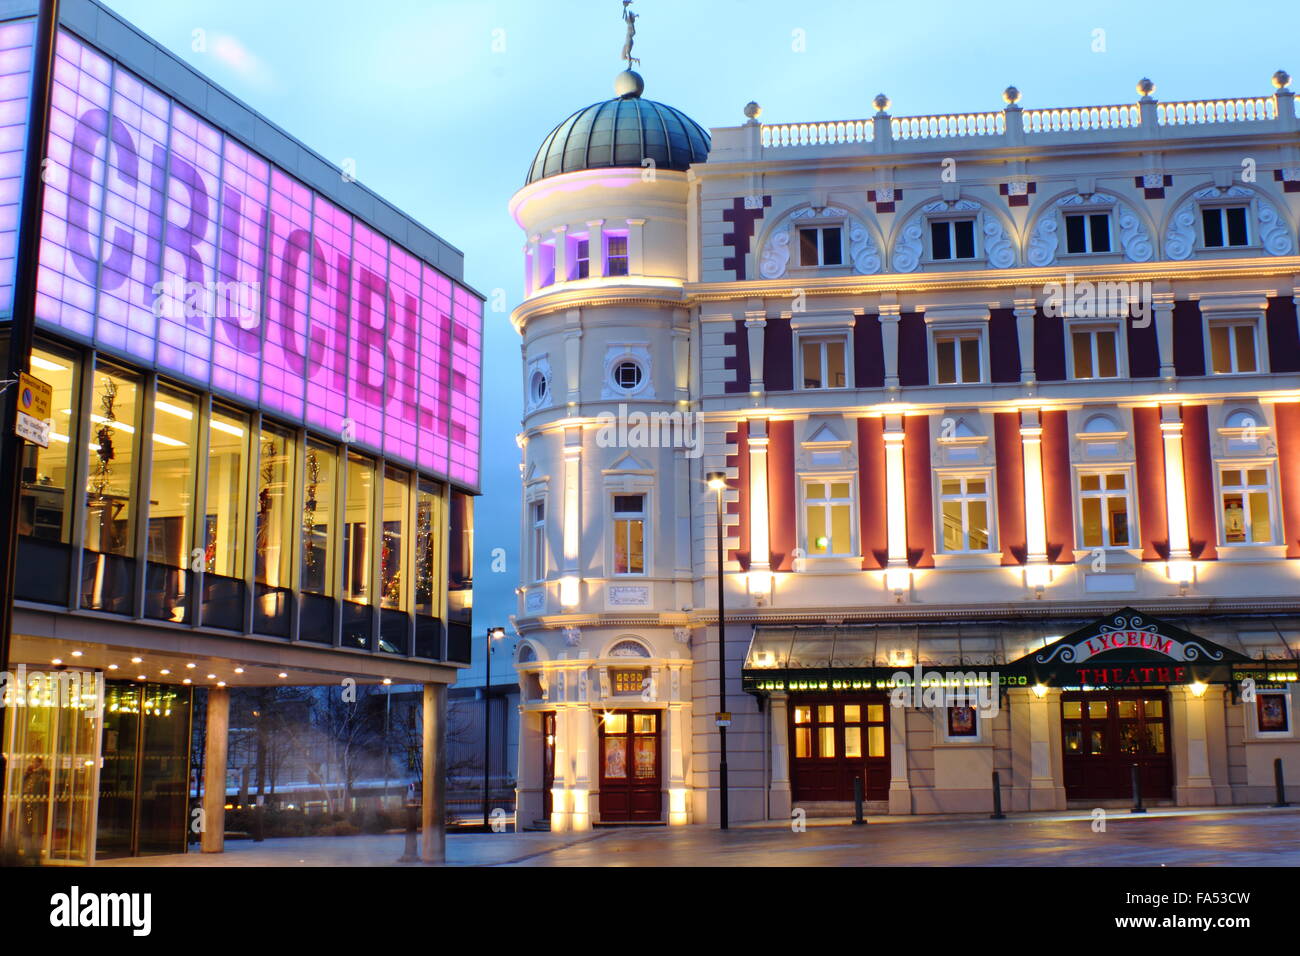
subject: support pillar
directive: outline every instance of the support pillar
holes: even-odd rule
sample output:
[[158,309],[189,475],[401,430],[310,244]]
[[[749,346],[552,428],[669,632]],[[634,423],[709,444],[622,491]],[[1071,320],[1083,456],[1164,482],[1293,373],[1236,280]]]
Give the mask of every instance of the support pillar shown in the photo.
[[1014,299],[1014,313],[1017,329],[1017,335],[1020,360],[1020,382],[1025,385],[1034,385],[1036,380],[1035,358],[1034,353],[1036,300],[1032,298],[1026,299]]
[[1190,551],[1183,451],[1181,408],[1178,404],[1161,405],[1161,419],[1160,426],[1164,449],[1166,499],[1170,559],[1190,560]]
[[229,688],[210,688],[208,696],[206,717],[203,813],[203,828],[201,836],[201,851],[205,853],[219,853],[224,851],[224,832],[229,716]]
[[[1215,793],[1211,770],[1206,695],[1196,696],[1189,687],[1182,687],[1176,692],[1182,696],[1183,721],[1173,721],[1174,734],[1183,738],[1174,742],[1175,755],[1185,758],[1174,762],[1182,769],[1175,782],[1175,798],[1178,806],[1203,806],[1216,804]],[[1180,722],[1184,730],[1180,736],[1178,728]]]
[[446,780],[445,735],[447,688],[445,684],[430,683],[423,686],[422,796],[422,825],[421,858],[424,863],[445,863]]
[[907,708],[887,706],[890,741],[890,765],[889,814],[912,814],[913,807],[908,769],[907,726]]
[[768,813],[770,819],[789,821],[792,810],[792,794],[789,774],[788,723],[788,697],[783,693],[774,693],[769,697],[768,706],[771,745],[770,752],[771,779],[769,789]]
[[1152,305],[1155,316],[1157,341],[1159,356],[1161,378],[1168,382],[1175,378],[1176,369],[1173,346],[1173,325],[1174,293],[1153,293]]

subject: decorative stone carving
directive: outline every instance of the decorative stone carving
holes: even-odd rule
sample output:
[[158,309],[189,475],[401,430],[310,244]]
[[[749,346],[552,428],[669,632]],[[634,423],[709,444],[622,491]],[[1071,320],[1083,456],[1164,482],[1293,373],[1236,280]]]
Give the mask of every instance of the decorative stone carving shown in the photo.
[[1116,218],[1120,233],[1120,246],[1126,259],[1135,262],[1149,262],[1154,256],[1154,244],[1149,232],[1138,215],[1124,203],[1116,203]]
[[1195,247],[1195,199],[1188,199],[1173,213],[1164,238],[1165,254],[1171,260],[1185,260],[1191,256]]
[[568,627],[563,629],[563,635],[567,646],[578,646],[581,642],[581,629],[577,627]]
[[984,252],[988,263],[995,268],[1003,269],[1011,267],[1015,261],[1015,252],[1011,241],[998,218],[991,214],[984,214],[983,219]]
[[673,632],[673,637],[675,642],[685,645],[690,645],[691,637],[689,628],[684,626],[675,626]]
[[1027,256],[1029,266],[1040,267],[1051,265],[1055,260],[1059,241],[1057,220],[1054,212],[1048,212],[1041,215],[1031,235]]
[[[1145,224],[1129,204],[1112,195],[1101,193],[1093,193],[1088,195],[1074,194],[1061,197],[1054,202],[1053,207],[1104,206],[1113,208],[1118,234],[1120,250],[1128,261],[1147,262],[1154,256],[1154,244]],[[1054,208],[1043,213],[1038,220],[1031,235],[1027,259],[1030,265],[1041,267],[1055,263],[1059,242],[1059,226]]]
[[848,221],[849,229],[849,256],[856,273],[866,275],[874,274],[880,271],[883,263],[879,248],[866,226],[851,217]]
[[789,268],[796,225],[799,221],[813,219],[844,219],[849,244],[848,259],[857,274],[874,274],[882,269],[882,257],[878,246],[866,224],[840,207],[828,206],[819,208],[805,207],[790,214],[785,223],[768,238],[760,258],[759,272],[763,278],[774,279],[783,277]]
[[892,261],[894,271],[902,273],[909,273],[915,271],[919,265],[923,250],[922,244],[923,230],[920,218],[916,217],[909,221],[902,229],[893,250]]
[[1293,242],[1288,226],[1274,205],[1262,197],[1258,197],[1258,219],[1261,243],[1267,253],[1277,256],[1290,255],[1293,249]]
[[608,656],[613,657],[623,657],[646,658],[651,656],[648,650],[639,641],[631,640],[621,640],[610,650]]
[[[892,253],[892,264],[895,271],[904,273],[913,272],[919,266],[923,252],[924,221],[927,214],[937,212],[958,211],[979,213],[983,207],[973,200],[958,199],[951,201],[937,200],[923,205],[901,229]],[[984,214],[981,229],[984,240],[984,255],[990,266],[997,268],[1007,268],[1015,263],[1014,248],[1000,221],[990,214]]]
[[790,228],[786,228],[777,231],[771,236],[765,245],[760,260],[759,272],[762,277],[768,279],[775,279],[784,276],[787,269],[790,256],[790,242],[792,237]]
[[1253,201],[1260,244],[1268,254],[1280,256],[1292,254],[1294,243],[1289,227],[1273,202],[1261,194],[1235,184],[1227,188],[1209,187],[1197,191],[1177,209],[1166,232],[1165,251],[1169,258],[1179,260],[1189,258],[1195,249],[1195,230],[1197,203],[1201,200],[1227,197]]

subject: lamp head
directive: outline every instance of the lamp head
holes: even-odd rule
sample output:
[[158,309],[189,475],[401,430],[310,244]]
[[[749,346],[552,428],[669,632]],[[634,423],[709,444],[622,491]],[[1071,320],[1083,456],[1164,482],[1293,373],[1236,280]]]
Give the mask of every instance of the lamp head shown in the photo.
[[707,484],[710,489],[716,491],[720,491],[724,489],[726,485],[726,472],[718,471],[707,473]]

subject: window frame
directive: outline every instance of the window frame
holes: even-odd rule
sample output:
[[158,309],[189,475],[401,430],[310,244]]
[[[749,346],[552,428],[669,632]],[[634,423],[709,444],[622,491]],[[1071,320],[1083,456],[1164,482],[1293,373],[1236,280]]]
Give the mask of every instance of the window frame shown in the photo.
[[[848,471],[832,471],[834,472],[798,473],[798,539],[805,558],[817,560],[855,558],[860,556],[856,475]],[[812,549],[809,534],[808,520],[809,502],[807,491],[809,484],[822,484],[826,486],[826,498],[812,504],[825,512],[824,527],[832,528],[833,507],[847,505],[849,510],[849,548],[848,552],[829,551],[825,553],[817,553]],[[847,496],[843,498],[831,496],[832,485],[846,482],[849,487]],[[833,547],[833,532],[829,537],[829,544]]]
[[[1259,315],[1215,315],[1204,318],[1205,373],[1210,377],[1218,376],[1268,374],[1267,359],[1267,343],[1263,336],[1263,324]],[[1229,352],[1231,368],[1227,371],[1216,371],[1214,364],[1214,351],[1212,338],[1214,330],[1221,328],[1233,329],[1251,327],[1255,366],[1254,370],[1243,371],[1239,367],[1236,335],[1230,332],[1228,338]]]
[[[1279,491],[1275,470],[1276,459],[1215,459],[1213,463],[1214,471],[1215,513],[1219,547],[1232,548],[1271,547],[1280,544],[1280,527]],[[1267,481],[1265,486],[1233,485],[1229,489],[1238,490],[1244,499],[1251,493],[1250,488],[1264,488],[1268,497],[1270,538],[1266,541],[1249,540],[1236,542],[1228,542],[1224,501],[1225,490],[1222,479],[1222,472],[1226,470],[1237,470],[1245,477],[1250,470],[1264,469]],[[1248,535],[1254,534],[1247,513],[1244,526]]]
[[[530,581],[535,584],[544,582],[547,578],[549,551],[547,539],[547,500],[545,495],[538,495],[528,499],[526,503],[528,538],[527,558]],[[536,515],[534,510],[541,507],[540,520]]]
[[[1097,465],[1075,466],[1073,492],[1077,546],[1079,550],[1131,551],[1141,547],[1139,528],[1136,512],[1135,475],[1132,465],[1116,463],[1109,465]],[[1086,499],[1095,498],[1103,502],[1103,519],[1108,516],[1104,503],[1108,497],[1125,497],[1129,537],[1128,544],[1116,544],[1110,540],[1109,520],[1102,521],[1103,543],[1099,545],[1086,545],[1083,510],[1083,504]],[[1125,489],[1121,492],[1105,489],[1105,475],[1122,474],[1125,479]],[[1096,491],[1085,491],[1082,487],[1082,478],[1088,475],[1100,476],[1102,487]]]
[[[852,386],[853,377],[851,337],[848,332],[828,329],[795,330],[795,354],[797,390],[810,391],[849,390]],[[805,345],[818,345],[821,366],[820,373],[821,379],[825,383],[829,377],[829,366],[827,345],[839,344],[843,352],[842,359],[845,385],[824,384],[817,386],[808,386],[805,374],[804,351]]]
[[[602,235],[602,260],[604,268],[603,277],[620,278],[629,276],[631,260],[630,253],[630,230],[603,230]],[[624,245],[622,254],[618,255],[611,254],[612,240],[621,239]],[[622,262],[622,271],[616,270],[612,264],[616,262]]]
[[[1065,320],[1067,381],[1091,381],[1111,382],[1128,377],[1126,322],[1116,318],[1095,317]],[[1115,376],[1105,376],[1094,374],[1090,376],[1079,376],[1076,371],[1077,363],[1074,338],[1075,333],[1090,335],[1090,358],[1094,372],[1098,369],[1099,355],[1096,336],[1098,332],[1112,332],[1115,340]]]
[[[827,221],[819,221],[804,226],[796,222],[794,227],[797,258],[797,268],[804,270],[831,270],[844,268],[847,264],[847,250],[846,245],[847,221],[842,219]],[[839,240],[839,261],[832,263],[826,261],[826,238],[824,233],[828,230],[837,230]],[[812,263],[803,262],[803,234],[806,232],[816,233],[816,262]]]
[[[962,556],[996,554],[999,550],[997,539],[997,504],[995,496],[995,471],[991,468],[945,469],[934,471],[933,497],[935,512],[935,554],[940,555],[958,555]],[[969,542],[970,535],[968,502],[981,498],[986,501],[987,546],[982,549],[948,549],[945,543],[943,521],[943,505],[945,501],[957,500],[962,502],[962,533],[964,541]],[[961,493],[955,497],[943,495],[942,490],[944,480],[960,480],[963,484]],[[982,480],[986,484],[983,495],[971,495],[965,488],[965,483],[971,480]]]
[[[989,362],[987,344],[987,331],[985,326],[951,326],[930,326],[929,345],[931,376],[931,386],[976,385],[989,383]],[[966,381],[961,378],[963,366],[960,345],[960,341],[973,339],[977,342],[978,352],[979,378],[973,381]],[[954,340],[954,370],[958,376],[957,380],[950,382],[939,381],[938,355],[940,343],[950,339]]]
[[[925,238],[927,261],[931,263],[964,263],[977,262],[983,258],[979,212],[962,211],[958,214],[945,215],[941,213],[926,216]],[[960,257],[955,254],[957,248],[955,223],[970,222],[972,232],[971,241],[972,255],[968,257]],[[954,253],[948,257],[940,258],[935,255],[933,233],[934,226],[942,224],[947,226],[950,252]]]
[[[1257,230],[1252,227],[1253,214],[1255,206],[1253,197],[1244,198],[1237,196],[1218,199],[1200,200],[1197,205],[1197,235],[1202,251],[1231,251],[1258,248],[1258,238],[1255,234]],[[1246,242],[1241,244],[1231,244],[1227,241],[1229,234],[1227,214],[1228,209],[1244,209],[1244,224],[1246,232]],[[1210,212],[1218,213],[1224,243],[1217,245],[1209,245],[1205,229],[1205,215]]]
[[[610,533],[608,537],[610,550],[609,557],[610,576],[617,578],[643,578],[650,576],[650,564],[649,557],[651,553],[649,516],[651,512],[648,492],[641,490],[610,489],[608,501]],[[630,570],[622,571],[618,570],[618,539],[620,522],[630,522],[641,521],[641,570],[637,571]],[[618,511],[617,500],[621,497],[641,497],[641,508],[640,512]],[[629,537],[627,552],[629,569],[632,565],[631,540]]]
[[[1060,254],[1065,257],[1098,256],[1115,254],[1114,208],[1111,204],[1081,208],[1076,207],[1068,211],[1060,210],[1061,223],[1064,249]],[[1069,249],[1069,218],[1078,217],[1085,219],[1084,228],[1085,249],[1076,251]],[[1106,236],[1108,248],[1104,250],[1095,250],[1092,223],[1093,216],[1106,216]]]
[[[1256,690],[1256,699],[1251,708],[1253,712],[1253,725],[1254,737],[1261,739],[1289,739],[1295,736],[1294,708],[1293,693],[1289,690],[1267,689],[1265,690]],[[1266,730],[1261,727],[1259,711],[1262,699],[1265,695],[1273,695],[1283,698],[1284,715],[1286,723],[1285,729],[1275,730]]]

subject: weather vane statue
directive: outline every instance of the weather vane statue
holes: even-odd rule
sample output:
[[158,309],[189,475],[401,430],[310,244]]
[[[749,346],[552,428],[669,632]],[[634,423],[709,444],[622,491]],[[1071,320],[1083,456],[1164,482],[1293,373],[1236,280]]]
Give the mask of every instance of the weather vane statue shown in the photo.
[[640,16],[629,9],[633,0],[622,0],[623,6],[622,17],[627,24],[627,33],[622,53],[622,58],[627,61],[629,71],[634,63],[640,65],[640,59],[632,56],[636,30],[636,21]]

